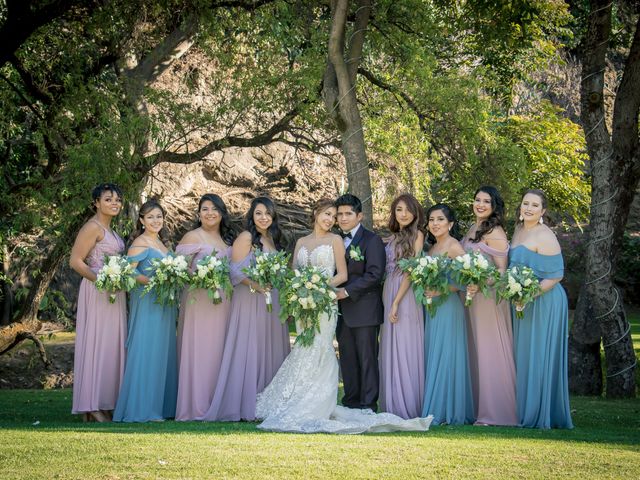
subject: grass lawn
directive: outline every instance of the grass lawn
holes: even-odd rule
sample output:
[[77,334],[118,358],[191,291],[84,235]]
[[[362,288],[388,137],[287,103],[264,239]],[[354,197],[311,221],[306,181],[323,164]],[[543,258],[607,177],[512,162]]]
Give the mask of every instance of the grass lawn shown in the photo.
[[[253,423],[228,423],[172,422],[141,424],[85,424],[70,414],[72,390],[0,390],[0,479],[77,478],[131,479],[142,478],[327,478],[356,479],[448,477],[481,478],[640,478],[640,399],[610,400],[599,398],[573,397],[571,401],[575,429],[546,431],[512,428],[480,427],[434,427],[426,433],[373,434],[350,436],[282,434],[259,432]],[[631,316],[636,353],[640,356],[640,317],[637,313]]]

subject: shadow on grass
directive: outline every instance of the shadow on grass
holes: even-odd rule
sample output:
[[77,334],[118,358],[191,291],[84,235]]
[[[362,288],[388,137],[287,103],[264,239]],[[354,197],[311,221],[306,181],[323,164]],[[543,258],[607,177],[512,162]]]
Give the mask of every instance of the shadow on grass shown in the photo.
[[[273,433],[258,430],[255,422],[179,422],[171,421],[136,424],[111,423],[107,424],[83,423],[79,416],[70,415],[71,390],[44,391],[40,390],[0,390],[0,428],[27,431],[60,431],[114,434],[154,434],[229,435],[247,434],[268,435]],[[614,400],[586,397],[573,397],[571,401],[575,430],[545,430],[499,427],[447,426],[434,427],[428,432],[407,432],[366,434],[370,436],[434,437],[480,441],[487,439],[520,439],[607,444],[625,447],[640,452],[640,399]],[[294,437],[308,437],[304,435],[290,434]]]

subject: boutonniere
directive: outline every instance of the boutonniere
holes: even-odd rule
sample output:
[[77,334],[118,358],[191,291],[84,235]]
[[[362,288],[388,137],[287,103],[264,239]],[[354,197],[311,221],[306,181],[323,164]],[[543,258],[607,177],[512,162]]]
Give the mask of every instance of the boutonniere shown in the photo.
[[364,256],[361,251],[359,246],[353,246],[355,247],[351,247],[349,251],[349,258],[355,261],[364,261]]

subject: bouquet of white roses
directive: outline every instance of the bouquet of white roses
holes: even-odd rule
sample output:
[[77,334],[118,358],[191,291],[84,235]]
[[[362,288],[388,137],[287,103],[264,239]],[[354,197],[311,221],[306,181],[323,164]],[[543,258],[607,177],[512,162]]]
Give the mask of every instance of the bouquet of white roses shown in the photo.
[[496,285],[496,294],[498,298],[510,301],[516,305],[516,318],[523,318],[524,315],[523,311],[526,304],[532,302],[537,295],[541,292],[539,281],[532,269],[526,266],[518,265],[507,270],[498,281]]
[[[399,260],[398,267],[404,272],[408,273],[416,299],[419,303],[424,304],[429,314],[434,315],[438,305],[450,294],[449,285],[449,280],[447,275],[450,259],[445,256],[428,256],[421,254],[419,256]],[[425,297],[425,290],[437,291],[439,293],[438,302],[434,303],[431,297]]]
[[196,268],[191,278],[191,285],[190,290],[201,289],[205,289],[209,298],[214,304],[218,304],[222,302],[221,291],[223,291],[227,299],[231,297],[233,290],[229,274],[230,272],[229,260],[226,256],[221,259],[217,258],[215,252],[203,258],[197,263]]
[[268,311],[271,312],[272,308],[271,288],[281,288],[289,271],[288,265],[290,256],[291,255],[283,251],[268,253],[256,248],[255,253],[255,262],[249,267],[242,270],[249,279],[259,284],[265,291],[265,299]]
[[[478,252],[473,251],[464,254],[453,259],[450,266],[452,279],[457,284],[466,286],[472,284],[477,285],[480,291],[486,296],[488,296],[489,280],[496,280],[499,274],[497,268],[492,263],[487,260],[485,256]],[[469,306],[473,298],[471,294],[466,292],[465,306]]]
[[190,283],[189,264],[189,259],[182,255],[170,255],[160,258],[151,259],[151,264],[155,269],[155,273],[149,280],[149,282],[143,291],[143,296],[153,290],[156,296],[156,303],[163,305],[175,305],[179,302],[181,291]]
[[295,319],[298,332],[296,342],[304,346],[312,345],[316,332],[320,331],[319,319],[321,313],[332,314],[337,312],[336,294],[333,288],[329,286],[327,278],[323,276],[320,270],[312,266],[307,266],[295,270],[286,279],[280,291],[280,300],[281,306],[280,317],[283,323],[291,316]]
[[105,256],[104,266],[97,272],[97,277],[95,284],[98,291],[102,291],[109,292],[109,302],[114,303],[116,299],[116,292],[121,291],[127,292],[134,288],[136,284],[135,278],[137,274],[134,268],[126,257],[118,255],[112,256]]

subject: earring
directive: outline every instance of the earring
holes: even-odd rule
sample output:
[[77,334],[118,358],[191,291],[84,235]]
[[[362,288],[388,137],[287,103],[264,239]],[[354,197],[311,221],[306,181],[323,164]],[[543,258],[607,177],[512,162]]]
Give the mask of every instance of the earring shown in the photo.
[[143,224],[141,228],[143,229],[141,230],[145,230],[145,226]]
[[524,219],[523,215],[522,214],[519,216],[519,220],[522,222]]
[[543,221],[543,217],[541,216],[539,220],[539,223],[541,224],[545,223]]

